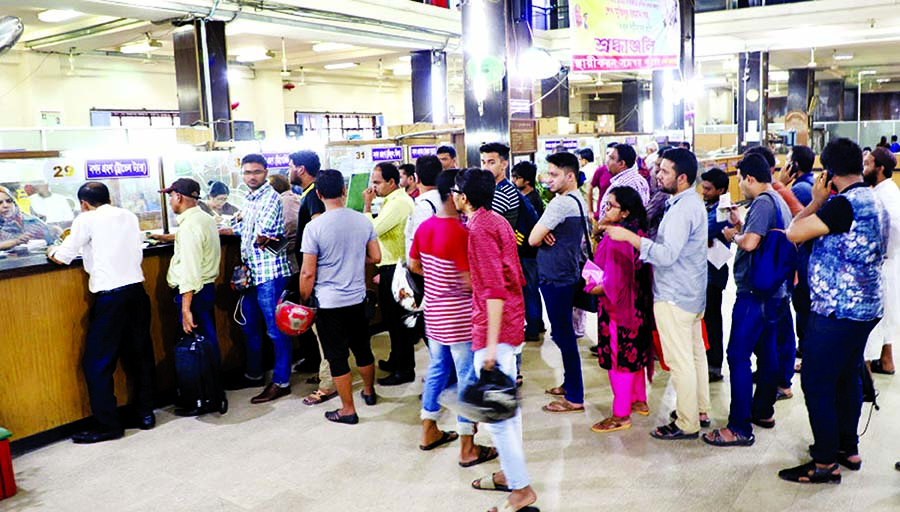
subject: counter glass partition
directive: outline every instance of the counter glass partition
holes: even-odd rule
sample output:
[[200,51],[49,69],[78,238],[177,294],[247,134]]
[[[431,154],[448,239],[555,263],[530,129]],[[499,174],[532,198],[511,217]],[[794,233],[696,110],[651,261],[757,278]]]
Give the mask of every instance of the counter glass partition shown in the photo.
[[80,152],[66,152],[57,158],[4,159],[0,156],[0,204],[0,270],[43,264],[47,260],[33,257],[46,252],[47,245],[58,243],[66,234],[76,216],[81,213],[77,193],[80,186],[87,181],[100,181],[109,187],[112,204],[130,210],[138,217],[140,229],[146,232],[161,232],[163,228],[162,197],[158,192],[160,185],[160,158],[151,154],[92,154]]

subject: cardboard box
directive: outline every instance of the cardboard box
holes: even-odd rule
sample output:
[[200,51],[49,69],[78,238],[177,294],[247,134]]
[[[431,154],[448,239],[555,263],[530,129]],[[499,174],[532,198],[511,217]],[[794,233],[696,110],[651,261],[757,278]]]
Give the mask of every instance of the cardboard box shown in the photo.
[[596,133],[596,123],[592,121],[581,121],[576,123],[576,133],[583,134],[591,134]]
[[615,119],[615,115],[609,114],[599,115],[598,114],[596,126],[599,133],[616,133]]
[[552,118],[542,118],[538,119],[538,135],[555,135],[566,134],[570,132],[569,127],[569,119],[566,117],[556,117]]

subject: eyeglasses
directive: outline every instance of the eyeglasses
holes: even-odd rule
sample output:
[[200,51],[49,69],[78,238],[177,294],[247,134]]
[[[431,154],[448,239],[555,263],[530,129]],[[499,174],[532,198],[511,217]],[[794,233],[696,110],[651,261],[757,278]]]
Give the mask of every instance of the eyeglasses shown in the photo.
[[11,199],[7,199],[3,200],[0,200],[0,204],[14,204],[14,201]]
[[618,209],[622,208],[619,205],[615,205],[611,203],[608,202],[605,206],[606,208],[606,210],[611,210]]

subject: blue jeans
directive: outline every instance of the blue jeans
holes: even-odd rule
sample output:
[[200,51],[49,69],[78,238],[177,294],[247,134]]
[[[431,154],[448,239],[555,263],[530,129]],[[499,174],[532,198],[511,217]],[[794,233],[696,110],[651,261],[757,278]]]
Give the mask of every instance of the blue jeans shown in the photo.
[[544,329],[543,318],[543,307],[539,288],[539,284],[537,260],[533,258],[524,258],[520,260],[526,283],[523,289],[523,294],[525,309],[525,315],[526,323],[525,332],[526,336],[536,336]]
[[[217,356],[221,361],[220,348],[217,339],[214,317],[214,302],[215,298],[214,293],[215,283],[207,283],[200,291],[193,294],[191,302],[191,310],[194,322],[197,326],[195,331],[211,342]],[[179,305],[178,311],[180,324],[182,321],[182,312],[181,307],[183,295],[179,294],[175,296],[174,302]]]
[[[484,424],[491,435],[495,447],[499,455],[500,463],[506,479],[508,487],[513,490],[522,489],[530,485],[530,478],[527,471],[523,443],[521,409],[519,409],[514,417],[500,422]],[[505,343],[499,343],[497,347],[496,366],[512,379],[516,379],[515,364],[515,348]],[[474,352],[474,361],[476,377],[480,377],[480,372],[483,367],[487,349],[482,349]]]
[[246,369],[247,376],[251,378],[258,378],[262,376],[262,346],[263,332],[265,332],[273,342],[275,359],[272,382],[280,386],[289,386],[291,367],[291,343],[289,338],[279,330],[275,322],[275,311],[278,300],[290,277],[284,276],[249,288],[244,295],[242,309],[247,322],[243,327],[246,343],[247,358]]
[[547,283],[539,285],[545,301],[550,322],[553,340],[560,349],[564,368],[564,381],[562,385],[566,392],[565,399],[571,403],[580,404],[584,403],[584,396],[580,357],[573,325],[572,312],[575,283],[561,286]]
[[[438,420],[442,408],[438,401],[440,394],[450,386],[448,379],[454,370],[454,365],[458,384],[457,389],[458,399],[462,401],[464,390],[478,381],[475,375],[473,354],[471,350],[471,342],[457,343],[446,345],[432,341],[428,346],[431,358],[424,384],[421,415],[422,420]],[[461,435],[474,435],[474,425],[472,421],[461,416],[457,416],[457,432]]]
[[[738,293],[733,311],[731,332],[727,352],[727,358],[730,370],[731,399],[728,429],[747,438],[752,434],[751,417],[765,419],[773,417],[778,379],[777,372],[777,360],[775,350],[775,333],[779,299],[772,299],[765,302],[759,301],[744,293]],[[758,379],[755,394],[753,388],[750,364],[750,357],[753,352],[757,355]]]
[[833,464],[837,459],[838,450],[850,456],[858,454],[858,440],[857,431],[863,399],[861,377],[864,350],[869,334],[879,320],[857,321],[827,317],[811,312],[802,347],[803,359],[801,382],[814,440],[810,453],[814,461],[821,464]]
[[786,389],[792,387],[792,379],[794,375],[794,370],[796,355],[796,342],[794,330],[793,320],[790,308],[790,298],[786,297],[777,305],[776,330],[776,349],[778,365],[777,367],[778,387]]

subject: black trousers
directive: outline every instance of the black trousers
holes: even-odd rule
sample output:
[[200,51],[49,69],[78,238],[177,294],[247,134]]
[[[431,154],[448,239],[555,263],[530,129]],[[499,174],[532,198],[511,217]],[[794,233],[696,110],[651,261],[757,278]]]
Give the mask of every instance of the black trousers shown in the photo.
[[389,360],[396,372],[401,373],[415,372],[415,357],[414,348],[415,338],[414,329],[407,328],[403,322],[403,318],[408,312],[394,300],[391,288],[392,281],[396,265],[384,265],[379,268],[379,303],[382,319],[386,326],[390,337],[391,349]]
[[90,312],[90,325],[87,333],[85,352],[82,359],[82,366],[87,385],[92,413],[104,427],[116,430],[123,428],[117,413],[117,401],[114,391],[114,373],[119,356],[122,356],[123,365],[133,381],[133,402],[138,416],[152,414],[155,371],[154,352],[149,330],[150,326],[150,302],[141,282],[114,292],[97,295]]
[[717,287],[713,285],[707,285],[707,303],[704,315],[704,321],[706,326],[708,345],[707,356],[708,366],[711,371],[718,370],[721,372],[723,361],[723,334],[722,303],[723,289]]

